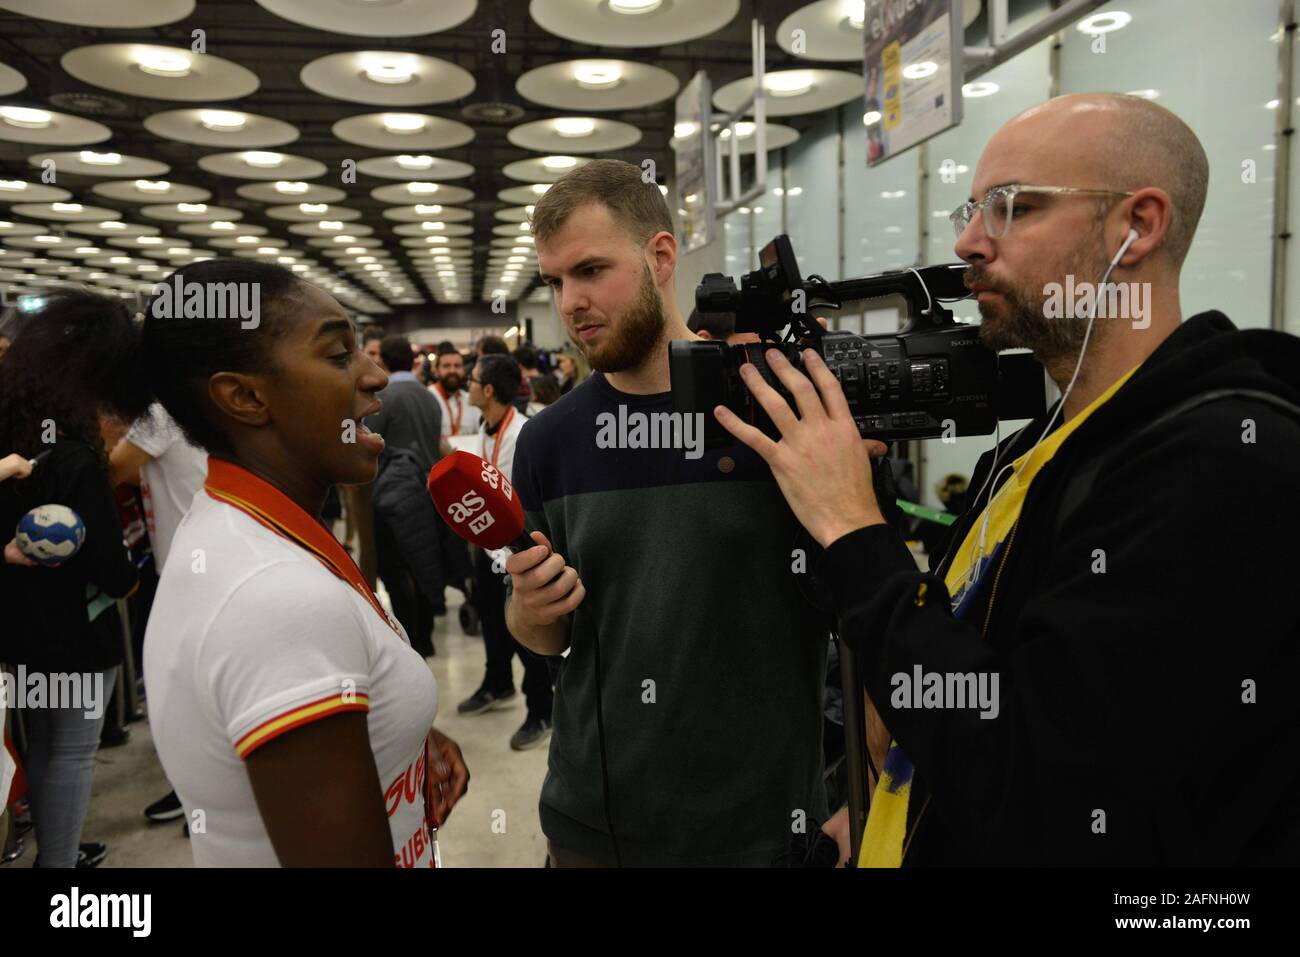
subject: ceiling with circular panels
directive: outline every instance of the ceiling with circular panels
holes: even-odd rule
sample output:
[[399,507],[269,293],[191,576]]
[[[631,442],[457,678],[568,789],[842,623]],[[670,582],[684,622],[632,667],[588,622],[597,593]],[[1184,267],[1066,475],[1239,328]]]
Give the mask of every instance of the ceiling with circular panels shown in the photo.
[[[482,301],[502,289],[508,299],[524,298],[538,282],[527,211],[563,173],[598,156],[657,163],[664,183],[673,167],[675,96],[697,71],[707,69],[721,109],[751,75],[750,20],[756,10],[767,26],[769,74],[813,73],[812,89],[771,91],[767,142],[773,150],[797,140],[823,110],[861,95],[862,81],[851,65],[825,72],[814,61],[823,50],[809,23],[809,49],[802,57],[780,48],[777,25],[823,4],[793,0],[260,0],[0,0],[0,267],[26,279],[0,274],[0,292],[37,288],[36,276],[131,292],[198,258],[235,254],[279,262],[331,292],[349,308],[403,328],[412,312],[425,311],[409,328],[430,327],[428,309]],[[741,153],[752,152],[753,132],[741,124],[736,141]]]

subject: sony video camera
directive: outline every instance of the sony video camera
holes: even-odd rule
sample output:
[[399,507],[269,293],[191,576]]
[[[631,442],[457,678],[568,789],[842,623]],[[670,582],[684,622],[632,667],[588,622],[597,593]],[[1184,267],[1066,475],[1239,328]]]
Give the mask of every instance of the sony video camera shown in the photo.
[[[779,433],[744,384],[738,369],[748,361],[795,408],[794,400],[765,363],[765,350],[778,347],[796,368],[802,368],[801,348],[815,347],[840,382],[862,436],[887,441],[992,434],[999,419],[1033,419],[1045,411],[1043,367],[1029,353],[998,355],[979,342],[977,327],[957,323],[940,302],[969,296],[961,277],[965,263],[925,267],[835,282],[816,277],[801,278],[789,238],[781,234],[759,252],[761,268],[742,276],[739,290],[729,277],[715,273],[706,275],[696,291],[697,309],[703,313],[735,313],[735,331],[757,333],[763,342],[729,345],[721,341],[671,341],[670,372],[675,412],[705,413],[706,445],[730,440],[711,412],[721,404],[774,438]],[[907,304],[908,323],[898,334],[864,335],[822,329],[813,310],[841,308],[844,303],[890,296],[900,295]]]

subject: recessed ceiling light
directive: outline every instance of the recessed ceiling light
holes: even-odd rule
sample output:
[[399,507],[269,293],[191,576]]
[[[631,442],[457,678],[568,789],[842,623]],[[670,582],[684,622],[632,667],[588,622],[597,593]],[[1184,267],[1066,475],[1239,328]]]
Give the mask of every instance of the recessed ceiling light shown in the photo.
[[319,229],[329,231],[343,230],[343,223],[340,221],[322,220],[317,223]]
[[105,221],[98,224],[100,228],[107,230],[123,230],[127,228],[125,223],[117,221]]
[[56,212],[77,213],[83,211],[83,206],[78,203],[54,202],[51,205],[51,209]]
[[207,212],[208,208],[207,204],[203,203],[178,203],[176,207],[178,212],[185,214],[202,214]]
[[446,224],[443,222],[430,222],[426,221],[421,224],[421,228],[425,230],[441,230],[446,228]]
[[60,237],[52,235],[39,235],[34,237],[34,241],[43,244],[56,244],[60,242]]
[[962,92],[965,97],[972,98],[977,98],[991,95],[999,91],[1000,87],[996,82],[990,81],[974,81],[963,85]]
[[4,180],[0,179],[0,190],[7,191],[23,191],[27,189],[27,185],[25,182],[16,180]]
[[550,188],[550,184],[533,184],[530,188],[532,192],[538,195],[542,195]]
[[771,73],[765,77],[765,84],[767,92],[774,96],[781,97],[790,97],[802,95],[810,91],[813,85],[813,78],[811,72],[804,70],[791,70]]
[[300,203],[298,208],[302,213],[315,215],[327,213],[329,208],[328,204]]
[[909,64],[903,67],[900,74],[906,79],[922,79],[933,75],[938,72],[938,64],[932,61],[925,61],[917,63]]
[[637,15],[651,12],[662,6],[662,0],[609,0],[609,7],[613,12],[630,15]]
[[864,113],[863,120],[864,125],[869,126],[876,124],[881,120],[882,114],[878,111],[872,110]]
[[308,192],[309,188],[309,184],[305,182],[291,181],[276,181],[274,184],[274,189],[281,194],[302,194]]
[[240,244],[250,245],[259,242],[258,237],[250,235],[236,237],[236,242]]
[[282,165],[284,161],[283,153],[261,151],[247,151],[242,154],[243,159],[248,165],[260,168],[273,168]]
[[433,204],[415,204],[414,211],[419,215],[433,215],[441,212],[443,208],[441,205]]
[[403,135],[410,134],[423,130],[427,126],[425,118],[417,114],[390,113],[385,115],[383,119],[383,126],[390,133]]
[[8,107],[0,107],[0,116],[7,124],[17,127],[32,129],[40,129],[49,127],[52,122],[53,114],[48,111],[32,108],[6,106]]
[[220,110],[200,110],[199,117],[201,125],[210,130],[221,132],[233,132],[243,129],[247,124],[247,115],[236,111]]
[[554,128],[560,136],[568,138],[577,138],[589,136],[595,131],[595,120],[578,117],[557,118],[553,123]]
[[333,238],[334,243],[356,243],[356,237],[349,235],[341,235]]
[[353,247],[349,247],[343,251],[351,255],[357,255],[364,254],[366,250],[366,247],[357,246]]
[[122,161],[122,156],[118,153],[100,153],[88,150],[82,150],[79,154],[80,160],[84,163],[94,165],[119,165]]
[[1080,32],[1090,35],[1098,35],[1122,28],[1128,25],[1132,19],[1131,15],[1123,11],[1112,11],[1103,13],[1094,14],[1079,21],[1076,27]]
[[403,154],[396,157],[397,164],[407,169],[428,169],[433,166],[434,160],[433,156],[423,155],[415,155]]
[[257,253],[261,255],[270,255],[272,256],[277,254],[279,250],[275,247],[271,246],[258,246]]
[[358,256],[355,261],[362,264],[376,262],[375,257],[371,256]]
[[225,231],[233,230],[236,228],[235,223],[227,221],[218,221],[211,223],[212,230]]
[[139,190],[145,192],[162,193],[171,190],[171,183],[166,181],[152,181],[141,179],[135,181],[134,185]]
[[699,124],[691,121],[683,121],[675,123],[674,128],[674,136],[679,139],[684,139],[693,136],[699,129]]
[[865,0],[846,0],[843,4],[843,9],[846,21],[852,29],[863,29],[865,22],[865,9],[866,5]]
[[572,168],[577,165],[577,158],[570,156],[557,156],[543,157],[542,164],[545,168],[553,170],[568,169]]
[[584,88],[594,90],[603,90],[613,88],[619,84],[622,77],[621,68],[618,63],[611,61],[587,61],[576,66],[573,75],[578,84]]
[[101,251],[98,248],[93,246],[82,246],[77,248],[73,251],[79,255],[92,255]]
[[192,63],[191,57],[181,51],[164,49],[146,49],[136,53],[136,63],[140,70],[151,75],[169,78],[183,77],[191,73]]
[[372,54],[363,57],[362,64],[363,75],[373,82],[391,85],[404,84],[412,81],[415,77],[415,59],[408,55]]
[[165,239],[161,237],[151,236],[142,236],[137,238],[137,245],[159,245],[164,243]]
[[191,254],[191,249],[188,247],[170,247],[167,251],[168,256],[185,256]]

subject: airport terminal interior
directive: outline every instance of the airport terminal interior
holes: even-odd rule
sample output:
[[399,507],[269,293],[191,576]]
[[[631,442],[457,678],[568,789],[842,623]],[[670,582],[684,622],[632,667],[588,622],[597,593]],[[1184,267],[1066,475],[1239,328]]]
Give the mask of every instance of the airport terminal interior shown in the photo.
[[[260,284],[260,308],[231,296],[233,318],[276,326],[291,307],[272,283],[297,278],[317,289],[316,309],[347,319],[343,363],[367,397],[384,374],[383,413],[359,405],[347,456],[394,451],[399,434],[418,437],[406,460],[384,453],[374,485],[342,458],[319,513],[308,529],[265,515],[284,495],[242,468],[221,493],[204,494],[204,459],[187,415],[212,418],[227,392],[176,412],[165,393],[135,422],[101,411],[99,504],[112,497],[129,559],[128,590],[85,582],[88,622],[74,621],[107,657],[65,669],[107,676],[99,721],[78,720],[80,767],[50,740],[78,735],[44,716],[19,676],[60,667],[21,657],[34,642],[0,640],[8,693],[2,870],[36,866],[46,804],[61,866],[117,868],[276,863],[296,839],[287,826],[270,845],[257,814],[274,806],[273,784],[226,780],[209,811],[188,799],[206,783],[200,762],[250,774],[318,729],[369,708],[372,738],[418,716],[381,713],[381,667],[365,691],[283,690],[270,710],[247,690],[304,661],[212,665],[249,670],[225,692],[190,688],[185,654],[209,654],[173,585],[214,507],[237,515],[248,555],[275,556],[292,575],[316,574],[378,643],[400,630],[431,675],[403,673],[437,707],[432,736],[409,766],[373,743],[399,865],[430,864],[424,829],[405,847],[403,796],[422,807],[459,792],[436,843],[440,866],[543,868],[594,854],[579,838],[602,830],[610,815],[604,733],[620,720],[606,684],[602,720],[576,715],[587,650],[575,637],[570,660],[535,655],[504,630],[506,538],[466,545],[436,517],[459,507],[424,495],[429,468],[466,454],[518,484],[531,530],[560,493],[537,476],[587,455],[586,446],[527,442],[595,392],[605,336],[570,308],[587,273],[547,272],[539,254],[560,263],[561,191],[611,160],[670,215],[674,273],[644,271],[653,314],[715,340],[746,341],[740,318],[762,311],[728,285],[730,325],[718,328],[696,298],[703,277],[716,273],[789,303],[760,283],[780,270],[822,287],[892,272],[903,278],[863,299],[812,295],[810,310],[831,333],[889,337],[940,297],[957,323],[979,323],[985,298],[938,294],[939,267],[960,262],[953,231],[1026,227],[1021,205],[984,203],[974,185],[986,144],[1019,113],[1067,94],[1122,94],[1171,111],[1197,136],[1209,163],[1208,195],[1180,275],[1182,317],[1219,308],[1240,328],[1300,335],[1300,244],[1289,238],[1300,210],[1300,155],[1292,135],[1300,102],[1300,34],[1273,0],[255,0],[0,0],[0,349],[36,356],[33,327],[72,290],[122,305],[154,359],[178,347],[157,327],[159,283],[185,275]],[[857,425],[900,429],[887,463],[898,505],[886,515],[919,568],[935,567],[970,496],[978,458],[1038,414],[1029,409],[950,435],[926,412],[867,414]],[[21,520],[2,569],[3,629],[55,619],[31,576],[70,576],[92,552],[91,517],[20,492],[60,458],[23,446],[0,488],[0,518]],[[844,722],[864,720],[826,670],[823,714],[806,721],[833,801],[809,817],[818,825],[854,794],[862,762],[846,752]],[[0,374],[50,383],[72,374],[125,397],[131,375],[95,373],[122,358],[75,316],[62,348],[88,353],[35,373],[0,358]],[[679,527],[635,476],[614,492],[592,483],[634,540],[678,541]],[[675,582],[667,558],[623,580],[639,596],[626,615],[660,615],[717,583]],[[415,518],[392,519],[381,478],[403,460],[417,470]],[[729,716],[746,696],[725,691],[683,714]],[[1034,364],[1028,383],[1041,411],[1062,393]],[[861,820],[845,825],[837,859],[860,858]],[[338,397],[316,393],[289,404],[302,421]],[[328,461],[320,441],[291,431],[285,447]],[[690,780],[634,786],[649,808],[656,790],[692,792]],[[248,363],[237,349],[203,337],[193,349]],[[252,329],[240,342],[287,348],[282,333]],[[575,765],[578,742],[601,762],[588,781]],[[745,476],[750,459],[726,459],[712,477]],[[18,412],[0,414],[4,441],[27,427]],[[65,533],[76,541],[69,564],[49,558]],[[427,537],[410,546],[398,522],[424,524]],[[755,863],[722,847],[706,863]],[[951,361],[923,373],[941,392]],[[227,587],[214,545],[207,575]],[[551,546],[592,532],[578,521]],[[675,702],[667,664],[657,694]],[[245,409],[236,435],[259,435]],[[688,730],[664,724],[677,748]]]

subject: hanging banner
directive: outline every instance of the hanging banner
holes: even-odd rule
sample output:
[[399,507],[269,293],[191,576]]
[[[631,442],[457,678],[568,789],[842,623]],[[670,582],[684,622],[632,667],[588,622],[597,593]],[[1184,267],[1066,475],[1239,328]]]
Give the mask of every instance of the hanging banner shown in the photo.
[[959,0],[866,0],[864,21],[866,97],[864,123],[866,127],[868,165],[876,165],[957,124],[962,120],[963,47],[964,33]]

